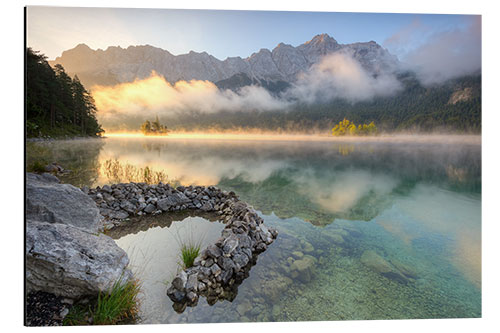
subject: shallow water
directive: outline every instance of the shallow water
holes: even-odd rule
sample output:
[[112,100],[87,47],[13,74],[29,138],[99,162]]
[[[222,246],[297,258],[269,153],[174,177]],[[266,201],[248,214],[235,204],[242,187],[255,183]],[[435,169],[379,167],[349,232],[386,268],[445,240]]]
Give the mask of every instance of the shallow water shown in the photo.
[[166,296],[165,291],[175,276],[182,267],[181,250],[182,245],[200,246],[202,249],[213,243],[219,238],[224,227],[223,223],[212,222],[201,217],[190,216],[178,221],[172,221],[166,226],[152,226],[144,231],[140,230],[135,233],[131,233],[116,239],[116,243],[126,251],[130,260],[130,266],[135,277],[139,279],[141,286],[141,291],[139,295],[140,305],[140,317],[145,324],[153,322],[158,318],[162,318],[165,313],[171,310],[171,302]]
[[[31,155],[47,156],[67,168],[82,171],[62,178],[72,184],[94,186],[112,182],[103,166],[106,160],[114,159],[141,168],[146,166],[165,171],[171,181],[183,184],[212,185],[234,191],[257,209],[267,224],[280,230],[279,238],[259,257],[248,278],[240,285],[234,302],[222,301],[210,307],[203,298],[197,306],[177,315],[167,295],[165,282],[172,271],[169,264],[157,262],[154,270],[143,269],[144,286],[154,285],[154,292],[146,291],[142,309],[144,322],[155,323],[367,319],[481,317],[481,147],[479,138],[446,137],[427,139],[340,141],[246,141],[140,138],[111,138],[100,140],[44,143],[28,150],[28,162]],[[165,252],[174,253],[174,249],[164,249],[162,240],[177,222],[166,225],[160,221],[145,225],[139,233],[123,237],[117,242],[125,248],[123,239],[139,239],[140,251],[128,250],[133,266],[140,267],[157,260],[166,260]]]

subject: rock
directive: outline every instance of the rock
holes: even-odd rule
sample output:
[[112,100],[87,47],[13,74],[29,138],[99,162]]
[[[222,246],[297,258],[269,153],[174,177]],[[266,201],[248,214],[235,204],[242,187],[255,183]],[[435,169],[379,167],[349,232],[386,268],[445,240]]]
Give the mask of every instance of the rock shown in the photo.
[[242,248],[251,248],[252,244],[252,241],[250,237],[246,234],[241,234],[237,236],[239,245]]
[[92,232],[97,232],[101,217],[99,210],[93,200],[79,189],[69,184],[59,184],[43,176],[27,173],[26,196],[26,220],[34,220],[42,222],[67,224]]
[[313,256],[305,255],[303,259],[295,260],[290,267],[290,269],[293,273],[295,270],[297,276],[301,281],[306,283],[310,281],[314,272],[315,264],[316,260]]
[[124,282],[131,278],[131,273],[127,268],[129,260],[125,252],[109,237],[102,234],[98,235],[66,224],[50,223],[38,221],[28,220],[26,226],[26,285],[28,290],[39,290],[74,299],[87,295],[95,296],[101,291],[109,290],[115,282],[121,279]]
[[237,305],[236,309],[238,313],[242,316],[243,316],[250,310],[252,306],[250,302],[247,300],[245,300],[243,301]]
[[296,259],[301,259],[305,256],[304,255],[302,252],[298,251],[294,251],[293,253],[292,251],[292,256]]
[[364,251],[360,259],[361,263],[370,268],[380,273],[386,273],[390,272],[394,270],[394,267],[382,257],[375,252],[371,250],[367,250],[365,251]]
[[174,279],[172,282],[172,286],[174,286],[177,290],[184,291],[186,288],[188,277],[185,271],[181,271]]
[[170,286],[167,290],[167,296],[174,302],[182,302],[186,296],[186,293],[175,288],[174,286]]
[[222,274],[220,275],[221,277],[221,282],[225,285],[227,285],[229,281],[233,275],[234,270],[235,269],[231,268],[227,270],[223,270]]
[[275,320],[278,318],[281,313],[281,307],[279,305],[275,304],[274,306],[273,304],[272,311],[272,315]]
[[228,271],[233,269],[235,268],[235,264],[234,263],[230,258],[221,256],[221,257],[218,258],[217,263],[224,271]]
[[186,204],[190,203],[190,199],[180,192],[177,192],[170,195],[163,199],[158,200],[157,205],[158,207],[164,211],[168,211],[169,207],[174,207],[178,205]]
[[154,204],[150,203],[144,208],[144,212],[148,213],[149,214],[153,213],[156,209],[156,206]]
[[223,244],[223,252],[226,254],[230,254],[235,250],[239,243],[238,238],[235,234],[233,234],[228,237],[225,240]]
[[308,242],[304,242],[303,247],[303,251],[306,253],[310,253],[314,251],[314,248],[312,244]]
[[396,268],[387,261],[382,257],[375,252],[371,250],[367,250],[361,256],[360,260],[364,265],[373,270],[389,278],[397,281],[403,283],[407,283],[408,281],[406,277]]
[[213,265],[215,261],[214,260],[213,258],[209,258],[205,261],[204,265],[205,267],[209,267]]
[[210,202],[208,202],[204,203],[201,207],[198,208],[206,212],[214,210],[213,209],[213,207]]
[[266,244],[264,243],[260,243],[256,246],[255,251],[258,253],[265,251],[267,248]]
[[418,275],[415,269],[414,268],[395,259],[391,259],[391,264],[404,275],[407,277],[416,279]]
[[135,207],[130,201],[125,201],[120,204],[120,208],[121,208],[128,213],[131,214],[135,213],[136,208]]
[[62,172],[64,170],[61,166],[56,163],[53,163],[45,166],[45,170],[46,172],[55,173]]
[[212,274],[216,277],[222,273],[222,271],[221,269],[217,264],[213,264],[210,268]]
[[65,316],[69,313],[69,309],[68,308],[64,308],[60,313],[59,316],[62,318],[67,317]]
[[249,263],[249,259],[247,255],[245,254],[238,254],[233,257],[233,261],[235,266],[235,270],[238,271],[239,271]]
[[198,300],[198,296],[195,292],[191,291],[186,294],[186,298],[190,304],[194,305],[196,304]]
[[335,233],[330,233],[332,234],[328,234],[328,236],[332,242],[338,245],[341,245],[345,243],[345,241],[341,234]]
[[196,293],[198,286],[198,276],[196,273],[189,275],[189,276],[186,283],[186,291],[195,291]]
[[284,292],[289,289],[293,282],[293,280],[287,277],[280,275],[272,280],[269,280],[262,283],[257,282],[258,284],[256,290],[258,290],[263,296],[267,298],[273,303],[275,303],[282,298]]
[[206,250],[206,254],[208,257],[215,258],[215,259],[222,255],[222,252],[220,248],[215,245],[209,245]]
[[28,173],[27,172],[26,177],[27,182],[31,182],[35,181],[47,183],[60,183],[60,181],[57,177],[52,174],[48,173],[36,174],[32,173]]
[[197,290],[201,292],[205,291],[206,289],[207,288],[205,283],[201,282],[200,281],[197,287]]
[[119,211],[112,211],[109,215],[110,218],[115,219],[124,219],[130,216],[129,215],[127,212],[126,212],[122,210],[117,210]]
[[102,187],[102,191],[107,192],[109,194],[113,193],[112,192],[112,190],[110,186],[109,185],[105,185]]

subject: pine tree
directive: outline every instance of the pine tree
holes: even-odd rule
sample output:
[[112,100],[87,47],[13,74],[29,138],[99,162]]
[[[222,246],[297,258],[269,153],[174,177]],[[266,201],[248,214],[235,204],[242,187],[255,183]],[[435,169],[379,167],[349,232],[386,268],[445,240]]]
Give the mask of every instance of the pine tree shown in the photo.
[[96,118],[96,107],[90,92],[83,87],[77,76],[72,80],[61,65],[55,65],[53,70],[49,65],[45,56],[28,47],[26,66],[26,127],[28,136],[53,135],[101,135],[103,131]]

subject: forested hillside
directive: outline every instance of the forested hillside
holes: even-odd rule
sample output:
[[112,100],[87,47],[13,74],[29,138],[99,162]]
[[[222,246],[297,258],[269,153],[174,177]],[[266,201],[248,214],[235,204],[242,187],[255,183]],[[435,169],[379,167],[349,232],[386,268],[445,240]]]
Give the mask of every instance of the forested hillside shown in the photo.
[[195,112],[179,115],[168,119],[169,128],[173,130],[202,130],[211,129],[220,130],[243,129],[251,129],[255,128],[278,132],[308,132],[317,131],[327,133],[339,122],[346,118],[356,123],[369,123],[374,121],[380,131],[416,131],[421,132],[438,131],[446,131],[464,133],[481,133],[481,75],[477,75],[464,77],[448,81],[443,84],[427,87],[420,84],[412,73],[400,74],[399,80],[403,83],[403,90],[392,96],[375,98],[369,101],[354,103],[341,99],[337,99],[328,103],[318,104],[305,104],[297,103],[289,111],[251,111],[245,112],[231,111],[208,114],[203,114]]
[[53,69],[48,63],[46,57],[40,53],[28,48],[26,62],[26,128],[28,137],[48,136],[53,137],[66,136],[100,136],[103,131],[96,118],[96,108],[92,97],[89,91],[85,89],[76,75],[72,78],[68,76],[61,65],[55,65]]

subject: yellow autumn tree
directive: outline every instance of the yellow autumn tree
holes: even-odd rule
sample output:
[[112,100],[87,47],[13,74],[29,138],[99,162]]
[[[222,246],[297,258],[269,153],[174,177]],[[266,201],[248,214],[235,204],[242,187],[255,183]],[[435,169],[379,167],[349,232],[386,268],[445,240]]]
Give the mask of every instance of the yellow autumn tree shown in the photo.
[[343,136],[347,135],[351,136],[366,135],[375,135],[379,132],[377,128],[373,121],[368,124],[369,125],[363,124],[356,125],[354,122],[348,120],[348,119],[344,118],[344,119],[334,126],[332,130],[332,136]]

